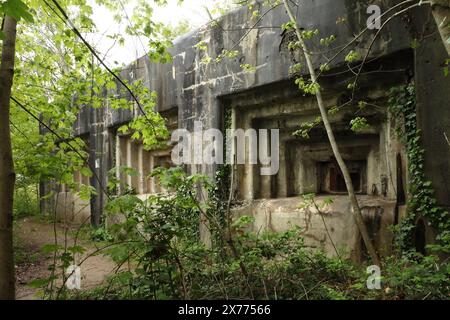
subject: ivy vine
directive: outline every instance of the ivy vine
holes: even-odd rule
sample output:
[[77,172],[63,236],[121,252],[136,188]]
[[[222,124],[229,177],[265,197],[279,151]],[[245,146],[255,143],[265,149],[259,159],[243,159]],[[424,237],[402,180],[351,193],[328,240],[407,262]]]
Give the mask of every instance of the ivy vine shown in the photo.
[[397,126],[396,127],[397,135],[405,142],[408,161],[408,168],[409,176],[408,191],[409,195],[407,205],[407,217],[400,222],[397,235],[398,244],[403,251],[413,247],[413,236],[418,219],[425,218],[428,222],[438,233],[437,240],[440,244],[447,245],[450,243],[450,216],[448,212],[437,204],[431,181],[427,180],[424,169],[425,161],[424,156],[425,152],[421,142],[421,131],[417,126],[416,111],[415,88],[414,83],[397,87],[391,89],[388,106],[390,114],[396,119]]

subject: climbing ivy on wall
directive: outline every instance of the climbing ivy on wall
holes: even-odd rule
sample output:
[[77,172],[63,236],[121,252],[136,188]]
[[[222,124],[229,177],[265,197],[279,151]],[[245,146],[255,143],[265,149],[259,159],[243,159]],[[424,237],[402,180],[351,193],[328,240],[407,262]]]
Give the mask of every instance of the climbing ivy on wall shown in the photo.
[[400,222],[397,237],[401,249],[410,249],[413,245],[413,237],[418,219],[425,218],[427,221],[438,233],[437,241],[444,246],[450,244],[450,216],[448,212],[442,208],[438,206],[436,198],[434,196],[434,190],[430,181],[426,179],[424,168],[425,161],[424,157],[425,151],[421,143],[421,132],[417,126],[416,111],[415,88],[414,83],[393,88],[390,90],[389,111],[396,120],[397,125],[396,130],[398,135],[405,143],[407,152],[409,177],[408,190],[409,195],[408,200],[407,217]]

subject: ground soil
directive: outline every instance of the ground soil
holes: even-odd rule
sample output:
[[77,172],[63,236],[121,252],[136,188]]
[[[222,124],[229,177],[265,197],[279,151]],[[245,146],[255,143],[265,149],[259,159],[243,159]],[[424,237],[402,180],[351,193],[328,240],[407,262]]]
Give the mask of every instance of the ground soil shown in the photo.
[[[74,241],[79,225],[65,225],[67,224],[49,222],[35,217],[29,217],[18,220],[15,225],[16,267],[16,298],[22,300],[35,299],[39,299],[39,289],[31,288],[28,284],[35,279],[46,278],[51,274],[48,268],[53,262],[53,253],[43,253],[41,249],[46,245],[55,243],[55,231],[58,244],[63,245],[67,240],[67,246],[73,245]],[[81,265],[81,289],[86,290],[100,285],[105,282],[107,276],[113,273],[115,269],[115,265],[109,257],[101,253],[92,256],[88,256],[97,250],[97,244],[84,238],[86,239],[80,239],[76,242],[87,250],[77,259],[80,261],[88,257]]]

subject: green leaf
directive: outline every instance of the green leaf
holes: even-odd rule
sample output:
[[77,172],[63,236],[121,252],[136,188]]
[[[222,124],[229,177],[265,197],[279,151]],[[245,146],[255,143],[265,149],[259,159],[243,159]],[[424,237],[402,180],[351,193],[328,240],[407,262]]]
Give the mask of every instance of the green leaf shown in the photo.
[[27,285],[32,288],[41,288],[46,286],[52,281],[52,277],[48,277],[50,278],[45,278],[37,279],[30,281]]
[[353,62],[357,61],[357,60],[361,59],[361,56],[357,51],[351,50],[347,55],[345,58],[345,61],[350,63]]
[[42,246],[41,251],[44,253],[52,253],[59,250],[63,248],[62,246],[55,244],[45,244],[47,245]]
[[370,124],[368,122],[366,118],[362,117],[356,117],[350,121],[351,129],[353,131],[357,132],[366,129],[370,128]]
[[86,201],[90,200],[91,196],[96,194],[96,189],[91,186],[89,186],[82,184],[80,187],[79,195],[81,200],[86,200]]
[[87,250],[83,247],[78,245],[74,245],[76,246],[68,247],[67,250],[73,254],[78,253],[82,254]]
[[92,171],[87,167],[82,167],[80,171],[82,175],[88,177],[92,177],[93,175]]
[[5,14],[14,18],[17,20],[23,19],[28,22],[33,22],[33,17],[30,12],[29,8],[25,3],[20,0],[8,0],[1,5],[1,9]]

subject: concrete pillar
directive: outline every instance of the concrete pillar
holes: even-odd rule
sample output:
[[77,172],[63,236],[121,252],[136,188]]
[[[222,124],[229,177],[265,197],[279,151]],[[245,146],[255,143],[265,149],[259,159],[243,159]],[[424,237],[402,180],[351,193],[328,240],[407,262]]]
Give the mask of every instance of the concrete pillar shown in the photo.
[[138,177],[138,188],[137,190],[138,194],[144,194],[145,192],[144,184],[145,180],[144,171],[144,166],[143,161],[144,161],[143,157],[144,151],[144,146],[141,144],[139,144],[138,147],[138,155],[137,153],[138,160],[137,158],[139,176]]
[[[156,177],[151,177],[149,180],[149,193],[156,193],[155,178]],[[154,155],[151,153],[150,152],[149,159],[149,166],[150,170],[149,173],[153,171],[154,167]]]
[[96,194],[91,196],[91,224],[95,226],[101,225],[103,209],[107,197],[105,193],[107,186],[107,173],[108,169],[106,164],[108,156],[107,147],[107,137],[108,133],[105,123],[105,118],[104,107],[99,108],[90,108],[91,128],[89,139],[89,167],[94,171],[90,181],[85,180],[84,183],[90,185],[96,190]]
[[[120,139],[120,144],[119,151],[120,155],[119,159],[120,167],[126,167],[128,166],[127,157],[127,137],[123,137],[118,138]],[[122,171],[124,170],[119,170],[120,174],[120,181],[122,185],[127,183],[127,175]]]
[[[126,166],[130,168],[132,167],[132,147],[131,142],[129,138],[126,138],[125,142],[126,144]],[[126,174],[126,182],[128,186],[131,186],[132,184],[132,177],[128,174]]]
[[148,177],[151,172],[150,159],[150,152],[147,151],[143,149],[142,152],[142,157],[143,183],[143,193],[146,194],[152,193],[151,192],[150,178]]
[[81,172],[78,170],[74,172],[74,180],[76,184],[76,190],[79,191],[80,191],[80,186],[82,183]]
[[[261,173],[261,169],[264,165],[260,164],[257,169],[254,173],[255,176],[258,177],[258,184],[254,185],[255,191],[255,195],[259,197],[259,198],[270,199],[273,197],[273,189],[272,184],[274,181],[274,177],[272,176],[262,176]],[[270,144],[271,138],[269,133],[267,139],[266,154],[269,155],[270,153]],[[262,146],[260,145],[261,141],[258,141],[258,154],[260,154],[261,150],[259,150]],[[258,138],[261,139],[260,135]]]
[[[250,162],[249,156],[250,154],[250,143],[246,140],[245,147],[245,156],[246,162],[244,172],[244,182],[243,186],[244,194],[244,199],[251,200],[255,199],[255,178],[258,167],[259,166],[248,163]],[[246,130],[251,128],[251,119],[247,118],[250,117],[247,115],[243,122],[243,129]]]
[[130,138],[130,143],[131,147],[130,151],[131,151],[130,155],[131,163],[130,167],[134,169],[137,173],[137,175],[135,174],[131,175],[131,185],[134,190],[138,193],[139,193],[139,184],[140,176],[139,178],[140,173],[139,168],[139,145],[134,141]]
[[276,182],[277,197],[280,198],[287,197],[287,185],[286,164],[286,153],[285,155],[286,144],[282,139],[280,142],[279,159],[279,163],[280,165],[278,174],[276,176]]
[[[117,181],[120,181],[121,177],[120,169],[121,163],[121,140],[119,135],[117,133],[115,136],[115,160],[116,158],[115,169],[116,177]],[[117,183],[117,193],[120,194],[121,194],[121,185],[120,183],[121,182]]]

